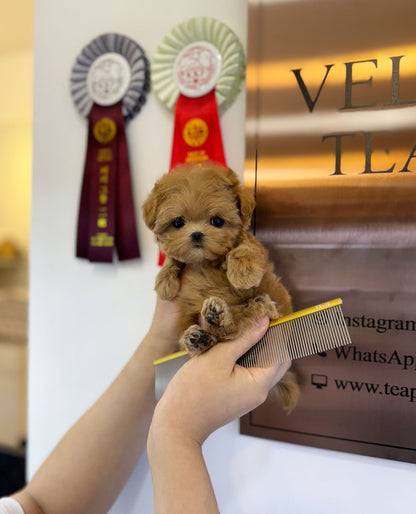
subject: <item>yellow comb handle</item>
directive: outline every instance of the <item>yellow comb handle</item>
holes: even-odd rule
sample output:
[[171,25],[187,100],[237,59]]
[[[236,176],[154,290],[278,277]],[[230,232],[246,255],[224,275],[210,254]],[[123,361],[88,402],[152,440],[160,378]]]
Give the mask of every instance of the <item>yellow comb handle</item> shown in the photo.
[[306,316],[312,314],[331,308],[335,306],[342,305],[342,300],[339,298],[332,300],[307,308],[295,312],[285,316],[280,317],[276,320],[271,321],[270,327],[274,326]]

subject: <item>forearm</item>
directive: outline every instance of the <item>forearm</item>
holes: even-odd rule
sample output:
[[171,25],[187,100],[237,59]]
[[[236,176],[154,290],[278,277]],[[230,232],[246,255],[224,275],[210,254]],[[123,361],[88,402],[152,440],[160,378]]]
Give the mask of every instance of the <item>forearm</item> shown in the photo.
[[256,321],[256,325],[232,342],[216,345],[208,351],[199,356],[195,356],[182,366],[172,379],[155,409],[149,433],[147,448],[154,489],[156,514],[182,514],[182,512],[196,512],[204,514],[218,514],[218,508],[211,482],[202,454],[202,444],[212,432],[230,421],[256,407],[265,400],[268,392],[287,370],[290,363],[268,368],[246,368],[236,365],[236,361],[265,334],[268,326],[268,317]]
[[209,475],[204,461],[200,444],[186,437],[182,434],[177,435],[172,431],[167,430],[165,434],[158,436],[150,432],[148,444],[148,452],[153,484],[155,508],[155,514],[181,514],[185,512],[198,512],[198,514],[218,514],[219,511]]
[[[133,469],[144,447],[154,407],[154,372],[153,359],[159,356],[151,341],[145,338],[121,373],[107,390],[67,433],[41,467],[18,499],[23,504],[31,501],[29,494],[46,514],[51,513],[57,514],[73,512],[90,514],[107,512],[121,490]],[[37,511],[31,507],[26,510],[27,514]]]

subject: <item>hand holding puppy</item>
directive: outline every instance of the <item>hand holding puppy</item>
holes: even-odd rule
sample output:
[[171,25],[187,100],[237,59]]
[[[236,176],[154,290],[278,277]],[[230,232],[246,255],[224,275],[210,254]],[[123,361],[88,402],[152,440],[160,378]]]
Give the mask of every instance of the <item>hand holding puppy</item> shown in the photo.
[[157,433],[156,441],[165,431],[171,436],[175,431],[201,445],[212,432],[236,418],[245,414],[265,401],[269,391],[283,376],[292,363],[287,362],[266,368],[244,368],[235,362],[263,336],[268,327],[268,319],[264,316],[250,329],[245,330],[241,336],[227,344],[216,345],[211,350],[193,358],[186,362],[171,380],[164,394],[156,407],[150,432],[150,440]]
[[201,446],[205,440],[212,432],[233,419],[246,413],[264,401],[270,388],[281,378],[290,366],[290,362],[266,368],[244,368],[236,364],[236,360],[250,348],[265,332],[268,326],[268,318],[261,318],[255,326],[247,330],[238,338],[226,344],[218,344],[209,351],[195,357],[186,363],[175,375],[156,408],[149,433],[147,447],[153,483],[156,513],[180,514],[184,512],[215,513],[219,512],[209,475],[203,458]]

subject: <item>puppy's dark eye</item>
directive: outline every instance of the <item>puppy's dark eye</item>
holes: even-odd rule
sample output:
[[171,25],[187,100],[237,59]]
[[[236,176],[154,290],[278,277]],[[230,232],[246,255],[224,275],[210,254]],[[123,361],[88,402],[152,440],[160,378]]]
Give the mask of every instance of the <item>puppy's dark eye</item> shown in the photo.
[[177,217],[172,221],[172,225],[177,229],[179,229],[185,225],[185,221],[183,217]]
[[211,218],[210,223],[212,225],[215,227],[219,228],[223,226],[224,224],[224,220],[218,216],[215,216]]

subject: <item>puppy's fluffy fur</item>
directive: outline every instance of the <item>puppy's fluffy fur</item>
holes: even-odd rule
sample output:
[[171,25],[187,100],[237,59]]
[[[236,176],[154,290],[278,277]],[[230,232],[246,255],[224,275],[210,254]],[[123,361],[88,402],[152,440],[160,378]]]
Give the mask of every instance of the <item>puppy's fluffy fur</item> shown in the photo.
[[[266,250],[259,241],[247,231],[255,205],[253,195],[243,188],[234,172],[229,169],[208,163],[203,165],[182,166],[165,175],[157,182],[143,206],[144,221],[153,232],[161,250],[166,254],[165,264],[157,276],[155,290],[162,299],[171,299],[178,297],[181,313],[180,327],[181,333],[180,343],[191,356],[203,352],[218,342],[222,342],[235,338],[246,327],[253,324],[255,319],[264,315],[274,319],[291,312],[291,300],[287,291],[275,275]],[[289,371],[278,385],[277,391],[286,410],[291,411],[298,400],[299,390],[294,375]]]

